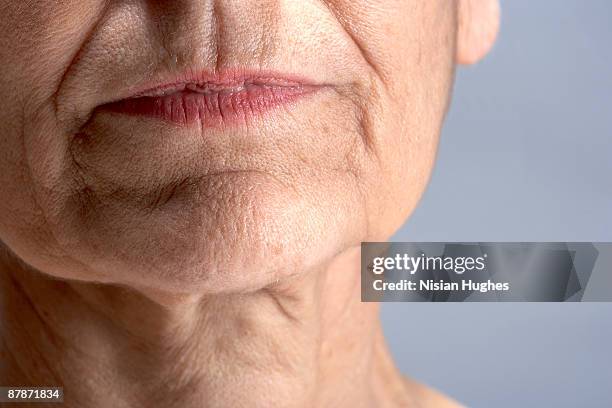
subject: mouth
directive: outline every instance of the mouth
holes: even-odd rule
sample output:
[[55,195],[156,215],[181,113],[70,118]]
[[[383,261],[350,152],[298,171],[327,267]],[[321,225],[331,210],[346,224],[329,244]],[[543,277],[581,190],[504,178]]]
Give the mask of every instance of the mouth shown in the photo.
[[151,118],[178,125],[190,125],[198,122],[202,127],[212,127],[244,123],[254,118],[262,116],[280,106],[290,104],[319,90],[322,86],[301,78],[296,78],[288,75],[235,72],[217,74],[203,73],[187,76],[167,82],[141,87],[122,99],[100,106],[98,110],[119,114]]

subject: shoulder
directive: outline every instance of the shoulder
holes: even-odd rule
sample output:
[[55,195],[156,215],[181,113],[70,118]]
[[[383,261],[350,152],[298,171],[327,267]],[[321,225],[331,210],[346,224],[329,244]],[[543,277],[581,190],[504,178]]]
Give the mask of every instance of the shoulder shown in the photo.
[[425,385],[410,379],[404,377],[404,383],[409,394],[414,396],[415,401],[417,401],[417,407],[422,408],[466,408],[466,407],[437,391]]

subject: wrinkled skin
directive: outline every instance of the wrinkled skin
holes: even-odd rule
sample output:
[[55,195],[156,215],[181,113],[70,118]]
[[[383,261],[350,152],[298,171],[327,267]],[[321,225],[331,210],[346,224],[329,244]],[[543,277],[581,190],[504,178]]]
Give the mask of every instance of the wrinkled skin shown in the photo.
[[[301,277],[326,269],[332,261],[362,241],[386,240],[403,222],[417,204],[431,172],[443,118],[447,108],[456,62],[469,63],[481,58],[491,45],[496,31],[495,1],[403,0],[237,0],[217,1],[77,0],[21,2],[2,0],[0,4],[0,190],[0,240],[19,261],[54,278],[127,286],[153,299],[235,293],[256,293],[290,277]],[[324,86],[319,92],[241,126],[179,126],[148,119],[108,114],[96,108],[124,95],[127,88],[159,75],[194,70],[221,72],[243,67],[300,75]]]
[[[13,2],[3,7],[1,93],[7,96],[0,112],[3,197],[0,212],[0,237],[13,251],[36,268],[61,277],[112,282],[174,290],[220,290],[261,287],[283,275],[315,266],[351,245],[367,239],[384,239],[400,225],[420,197],[430,172],[453,75],[456,15],[446,1],[373,1],[287,2],[235,1],[218,2],[215,7],[204,1],[81,1],[43,2],[33,7]],[[299,74],[329,85],[330,89],[245,129],[214,130],[193,128],[177,130],[152,122],[92,113],[95,107],[110,100],[124,88],[158,71],[172,69],[176,65],[222,70],[245,66]],[[24,21],[24,27],[14,31],[14,21]]]

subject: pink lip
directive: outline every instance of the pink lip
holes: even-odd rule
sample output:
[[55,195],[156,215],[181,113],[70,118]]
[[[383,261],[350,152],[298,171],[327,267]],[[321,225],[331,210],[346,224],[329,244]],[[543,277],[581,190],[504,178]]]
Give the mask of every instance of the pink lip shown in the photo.
[[199,123],[204,127],[210,127],[243,123],[255,117],[263,115],[278,106],[288,104],[316,91],[322,86],[294,77],[285,77],[280,75],[230,72],[223,74],[214,74],[202,73],[181,77],[172,81],[135,90],[126,98],[101,106],[101,110],[133,116],[141,116],[153,118],[180,125]]

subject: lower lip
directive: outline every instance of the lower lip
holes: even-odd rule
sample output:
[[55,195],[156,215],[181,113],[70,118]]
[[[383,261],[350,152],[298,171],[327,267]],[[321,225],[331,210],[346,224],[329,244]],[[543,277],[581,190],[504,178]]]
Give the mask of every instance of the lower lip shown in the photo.
[[243,123],[253,118],[261,116],[282,105],[290,104],[307,95],[316,91],[318,87],[310,85],[282,85],[250,84],[238,90],[230,88],[226,89],[218,89],[203,93],[185,89],[164,93],[163,95],[141,96],[125,99],[102,106],[102,110],[133,116],[148,117],[179,125],[188,125],[198,123],[205,127],[212,127]]

